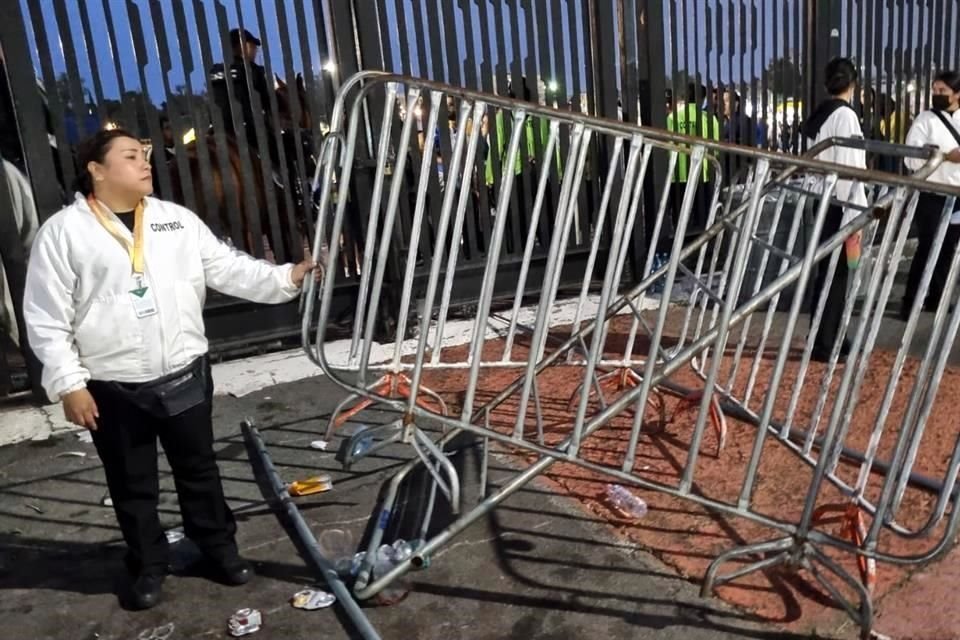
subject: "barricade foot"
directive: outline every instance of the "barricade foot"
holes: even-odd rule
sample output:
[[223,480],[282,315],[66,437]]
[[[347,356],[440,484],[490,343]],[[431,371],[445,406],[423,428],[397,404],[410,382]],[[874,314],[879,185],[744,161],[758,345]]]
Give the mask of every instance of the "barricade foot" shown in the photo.
[[[803,568],[815,579],[861,628],[861,637],[869,639],[873,620],[873,609],[871,596],[865,584],[853,576],[813,544],[796,540],[792,535],[770,541],[737,547],[717,556],[707,569],[701,589],[701,597],[709,597],[716,588],[745,575],[780,565],[793,569]],[[718,575],[722,565],[736,558],[761,554],[761,559],[724,575]],[[860,606],[855,606],[817,566],[822,566],[857,593]]]
[[[390,398],[404,398],[409,399],[412,395],[412,382],[404,373],[390,372],[385,374],[373,384],[366,388],[367,394],[366,398],[356,394],[350,395],[338,404],[331,415],[326,434],[326,440],[330,439],[334,430],[342,427],[345,423],[365,409],[377,402],[369,396],[378,396]],[[428,410],[438,410],[443,415],[448,415],[448,410],[445,402],[437,393],[421,384],[418,389],[417,405]],[[348,405],[358,399],[360,400],[347,410]]]

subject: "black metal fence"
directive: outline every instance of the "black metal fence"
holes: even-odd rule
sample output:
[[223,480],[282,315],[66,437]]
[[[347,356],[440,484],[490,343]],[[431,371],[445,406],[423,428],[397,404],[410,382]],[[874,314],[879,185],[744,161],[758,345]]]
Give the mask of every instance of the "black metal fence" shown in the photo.
[[[853,55],[861,67],[864,91],[857,99],[866,135],[900,142],[912,117],[928,103],[931,74],[960,61],[959,8],[952,0],[186,0],[10,0],[0,26],[5,63],[0,75],[9,91],[11,115],[3,115],[2,156],[30,178],[40,222],[69,201],[77,140],[103,126],[124,126],[152,144],[156,193],[197,211],[218,234],[258,257],[280,261],[299,259],[313,231],[312,199],[307,184],[339,83],[358,69],[384,69],[588,113],[793,153],[804,149],[798,125],[821,96],[821,69],[832,55]],[[298,334],[297,306],[263,307],[212,294],[205,316],[213,350],[225,354],[290,344]],[[486,258],[484,239],[502,171],[500,151],[510,134],[510,120],[491,112],[485,124],[487,156],[478,168],[476,196],[458,269],[470,271]],[[534,188],[535,162],[543,162],[544,130],[529,121],[509,214],[512,241],[503,251],[507,264],[518,259]],[[594,146],[584,176],[589,185],[578,201],[578,225],[590,231],[609,150]],[[0,364],[0,396],[28,387],[28,363],[7,335]],[[14,306],[19,298],[27,246],[18,251],[7,242],[2,254]],[[256,63],[235,60],[230,31],[248,29],[262,44]],[[344,270],[337,292],[345,319],[352,312],[357,260]],[[441,160],[449,156],[452,131],[443,126],[421,135],[438,135]],[[569,265],[586,256],[585,239],[568,247]],[[350,197],[362,212],[367,194],[360,179]],[[439,205],[442,186],[434,177],[429,185],[431,206]],[[400,178],[411,191],[419,179],[413,169]],[[466,304],[478,293],[465,287],[456,294]],[[658,162],[652,178],[662,181],[667,167]],[[359,217],[348,233],[362,234],[365,221]],[[565,156],[570,140],[560,139],[560,158]],[[556,202],[559,181],[554,179],[549,196]],[[246,88],[257,76],[265,79],[254,91]],[[644,237],[634,238],[634,251],[643,249]],[[407,203],[400,216],[413,216]]]

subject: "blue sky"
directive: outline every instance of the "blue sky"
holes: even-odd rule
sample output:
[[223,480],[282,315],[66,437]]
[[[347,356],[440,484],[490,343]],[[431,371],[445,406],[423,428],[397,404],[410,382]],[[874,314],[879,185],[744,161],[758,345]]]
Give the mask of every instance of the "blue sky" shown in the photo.
[[[77,47],[79,73],[91,90],[95,88],[88,56],[95,56],[104,98],[117,98],[121,86],[138,91],[141,83],[130,30],[128,9],[138,15],[144,27],[147,62],[145,73],[149,95],[157,104],[164,99],[164,85],[155,36],[158,32],[175,34],[174,3],[183,6],[190,41],[171,47],[172,69],[167,78],[171,89],[188,83],[195,93],[205,89],[205,70],[200,65],[200,38],[210,41],[215,61],[221,58],[219,34],[200,34],[192,0],[18,0],[29,21],[28,2],[38,8],[50,45],[54,72],[58,75],[67,70],[62,49],[73,46]],[[796,50],[794,14],[808,0],[755,0],[756,14],[740,9],[723,20],[748,26],[744,38],[738,29],[720,28],[720,7],[729,12],[729,0],[678,0],[676,5],[689,8],[687,12],[679,11],[675,23],[667,10],[663,27],[668,47],[674,41],[679,51],[678,68],[698,68],[713,81],[736,82],[760,74],[775,55],[779,57]],[[280,44],[285,39],[293,50],[290,65],[296,71],[302,71],[302,47],[308,52],[311,67],[318,71],[326,61],[316,31],[314,10],[326,11],[330,0],[198,0],[208,26],[217,29],[216,7],[224,9],[230,28],[241,23],[263,39],[275,72],[286,68]],[[548,27],[550,45],[539,64],[551,69],[555,77],[563,66],[566,86],[572,88],[574,72],[569,61],[554,60],[554,37],[562,38],[560,51],[584,50],[588,39],[582,31],[582,2],[543,2],[524,2],[520,6],[548,7],[548,15],[534,15],[536,25],[552,25],[555,11],[560,11],[563,32],[558,34]],[[866,7],[884,6],[877,29],[879,38],[901,40],[907,33],[883,0],[851,0],[853,23],[845,10],[840,27],[841,51],[847,53],[859,48],[863,35],[849,34],[851,26],[862,28]],[[461,74],[463,78],[463,56],[470,50],[478,72],[484,48],[464,31],[459,0],[402,0],[408,17],[413,15],[411,3],[437,2],[442,11],[455,11]],[[488,13],[490,33],[502,30],[506,59],[512,59],[514,44],[511,19],[498,26],[492,8]],[[395,0],[386,1],[388,26],[395,68],[400,68]],[[425,38],[427,67],[420,70],[416,55],[411,55],[414,74],[441,80],[445,79],[445,69],[432,69],[429,37]],[[951,55],[957,48],[957,19],[950,25],[938,26],[938,35]],[[102,44],[88,52],[81,24],[81,4],[89,11],[92,41]],[[111,10],[116,35],[117,61],[113,58],[105,25],[105,5]],[[296,26],[295,2],[302,5],[307,25],[308,40],[301,43]],[[184,75],[181,48],[191,51],[196,67],[188,77]],[[279,33],[277,7],[286,15],[289,33]],[[35,67],[41,76],[36,41],[29,29]],[[524,30],[519,35],[521,55],[526,56],[530,49]],[[414,20],[407,19],[408,43],[416,43]],[[161,9],[162,29],[153,23],[151,5]],[[912,36],[914,44],[926,29],[915,20]],[[476,2],[470,2],[474,24],[479,24],[480,15]],[[56,7],[66,14],[66,25],[58,24]],[[665,73],[672,74],[673,62],[667,53]],[[263,31],[258,25],[258,4],[263,14]],[[708,49],[706,32],[712,32],[712,48]],[[426,10],[419,11],[425,23],[419,27],[426,31]],[[586,84],[582,68],[578,78],[581,87]],[[775,6],[782,25],[774,24]],[[512,12],[512,2],[505,2],[505,12]],[[627,0],[627,12],[633,11],[631,0]],[[764,35],[754,40],[751,31]],[[492,62],[496,64],[498,56],[494,49]],[[525,20],[527,9],[520,11]]]

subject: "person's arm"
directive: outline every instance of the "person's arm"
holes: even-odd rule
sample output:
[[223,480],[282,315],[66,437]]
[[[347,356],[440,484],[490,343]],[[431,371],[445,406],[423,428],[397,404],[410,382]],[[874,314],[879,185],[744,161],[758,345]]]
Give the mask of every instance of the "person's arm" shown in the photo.
[[231,248],[215,237],[205,223],[190,211],[198,236],[198,244],[206,282],[208,286],[222,293],[260,303],[282,303],[293,299],[298,295],[300,285],[307,269],[305,263],[276,265],[256,259],[245,253]]
[[23,304],[23,313],[30,347],[43,366],[41,383],[51,400],[56,401],[68,394],[85,388],[90,375],[81,362],[75,340],[73,325],[75,313],[74,291],[78,280],[66,257],[68,249],[62,239],[62,229],[47,227],[38,232],[28,265]]
[[[930,143],[929,119],[922,117],[918,117],[916,121],[911,125],[906,138],[905,144],[909,146],[922,147]],[[925,160],[917,158],[904,158],[904,165],[912,172],[918,171],[926,164]]]

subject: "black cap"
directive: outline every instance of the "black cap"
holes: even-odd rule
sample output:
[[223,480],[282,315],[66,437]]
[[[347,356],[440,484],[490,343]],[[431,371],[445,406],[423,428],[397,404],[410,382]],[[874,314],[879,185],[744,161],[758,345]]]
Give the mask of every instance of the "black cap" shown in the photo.
[[231,43],[236,43],[251,42],[257,46],[261,46],[261,41],[250,32],[248,30],[236,28],[231,30],[229,35]]

